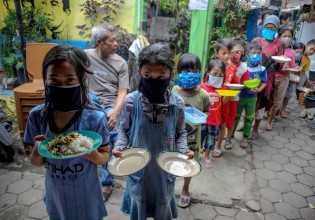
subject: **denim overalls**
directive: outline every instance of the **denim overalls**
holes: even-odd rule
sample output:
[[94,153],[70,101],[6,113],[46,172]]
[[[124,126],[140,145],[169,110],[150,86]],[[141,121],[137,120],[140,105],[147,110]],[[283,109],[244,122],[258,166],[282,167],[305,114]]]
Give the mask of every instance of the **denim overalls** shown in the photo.
[[[126,191],[123,196],[122,209],[123,213],[130,213],[130,219],[136,219],[140,220],[147,219],[147,217],[152,217],[157,220],[167,220],[177,218],[178,214],[176,205],[174,189],[176,177],[164,171],[157,165],[156,156],[161,152],[174,150],[176,129],[177,113],[178,109],[177,105],[170,105],[167,117],[162,124],[155,124],[149,121],[144,114],[137,90],[134,94],[133,112],[132,125],[129,133],[130,147],[143,147],[147,149],[151,152],[151,160],[145,168],[127,177]],[[176,94],[172,94],[177,102],[178,98]]]

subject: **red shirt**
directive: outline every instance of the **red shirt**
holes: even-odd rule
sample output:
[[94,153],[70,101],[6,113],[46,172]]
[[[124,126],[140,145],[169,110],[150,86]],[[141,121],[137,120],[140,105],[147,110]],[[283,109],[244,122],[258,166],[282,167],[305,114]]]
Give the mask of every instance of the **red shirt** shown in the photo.
[[234,64],[229,64],[226,70],[225,75],[225,81],[223,82],[228,83],[233,83],[238,84],[240,83],[240,79],[237,74],[237,68],[238,70],[237,66],[233,65]]
[[222,97],[220,97],[218,93],[215,90],[218,88],[215,88],[203,82],[202,82],[200,86],[202,88],[208,93],[211,103],[210,107],[209,108],[209,115],[207,119],[206,124],[211,125],[217,125],[221,124],[222,120],[222,114],[221,110],[222,104]]

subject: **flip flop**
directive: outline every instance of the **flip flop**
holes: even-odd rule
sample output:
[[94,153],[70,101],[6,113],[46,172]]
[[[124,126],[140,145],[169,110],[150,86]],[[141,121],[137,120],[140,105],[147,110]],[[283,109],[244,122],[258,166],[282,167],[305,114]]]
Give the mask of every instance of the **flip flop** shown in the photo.
[[258,134],[259,133],[255,132],[252,131],[250,138],[251,140],[255,140],[258,139]]
[[211,160],[207,159],[209,160],[205,159],[204,158],[204,163],[206,168],[209,169],[210,169],[214,166]]
[[190,202],[190,198],[189,196],[181,195],[179,199],[178,206],[182,208],[185,208],[189,206]]
[[[110,189],[104,189],[102,190],[103,198],[104,202],[108,201],[109,198],[113,190],[113,188],[108,188]],[[110,191],[105,191],[105,190],[109,190]]]
[[246,140],[243,139],[241,142],[240,147],[244,149],[246,149],[249,145],[248,141],[250,141],[248,139]]
[[288,117],[287,112],[282,111],[280,114],[281,117],[283,118],[287,118]]
[[230,140],[226,140],[225,143],[224,148],[227,150],[231,150],[233,146],[232,143],[232,141]]
[[272,126],[270,125],[266,125],[265,128],[266,131],[272,131]]
[[214,148],[212,155],[212,157],[217,158],[221,156],[221,150],[217,148]]

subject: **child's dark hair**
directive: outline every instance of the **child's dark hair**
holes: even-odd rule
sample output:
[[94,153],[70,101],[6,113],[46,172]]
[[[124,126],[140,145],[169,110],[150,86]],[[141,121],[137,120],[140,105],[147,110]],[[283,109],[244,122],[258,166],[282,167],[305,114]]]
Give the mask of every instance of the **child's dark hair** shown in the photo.
[[282,13],[279,17],[281,23],[283,20],[287,20],[289,18],[289,14],[287,13]]
[[315,45],[315,39],[311,39],[313,40],[308,41],[306,45],[306,47],[310,46],[311,45]]
[[256,43],[248,43],[247,48],[247,50],[248,52],[253,49],[258,50],[262,50],[262,46],[260,44]]
[[242,46],[244,49],[244,42],[240,39],[236,38],[236,39],[231,40],[230,44],[228,46],[228,50],[230,50],[230,51],[236,46]]
[[220,52],[218,51],[223,47],[224,47],[228,48],[231,42],[232,41],[228,38],[223,38],[219,39],[219,40],[215,42],[214,47],[216,52]]
[[184,53],[180,58],[177,67],[177,73],[183,72],[181,71],[183,70],[187,70],[189,69],[201,71],[201,63],[199,57],[197,55],[190,53]]
[[295,44],[294,42],[293,48],[294,50],[298,49],[302,49],[304,53],[305,49],[305,44],[301,42],[296,42]]
[[278,36],[281,37],[281,35],[287,31],[291,31],[290,32],[293,38],[293,29],[286,27],[280,27],[278,30]]
[[[89,59],[85,53],[81,48],[77,47],[61,45],[56,45],[58,46],[53,47],[46,55],[43,61],[43,79],[45,84],[46,84],[47,76],[47,71],[49,66],[57,63],[66,62],[70,63],[75,69],[80,82],[81,87],[82,91],[82,96],[83,106],[86,106],[88,103],[88,88],[87,83],[84,77],[86,73],[92,73],[87,69],[90,65],[90,63]],[[46,107],[50,107],[51,106],[48,99],[46,99]]]
[[172,72],[174,68],[174,60],[173,53],[167,45],[159,43],[155,44],[152,44],[146,47],[140,52],[138,60],[139,69],[140,69],[146,64],[159,64],[164,65]]
[[218,59],[213,59],[215,60],[210,60],[210,62],[209,62],[207,67],[206,72],[203,77],[203,82],[207,82],[208,80],[208,76],[207,72],[208,74],[213,68],[217,68],[221,69],[221,70],[223,74],[224,75],[225,75],[226,67],[224,63]]

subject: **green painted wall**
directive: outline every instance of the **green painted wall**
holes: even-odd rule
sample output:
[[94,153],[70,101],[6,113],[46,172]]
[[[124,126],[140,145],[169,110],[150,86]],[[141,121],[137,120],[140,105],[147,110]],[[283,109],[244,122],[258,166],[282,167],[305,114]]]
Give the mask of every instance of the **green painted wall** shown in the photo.
[[208,5],[208,9],[206,10],[193,10],[192,13],[192,17],[191,24],[190,33],[189,52],[198,55],[201,61],[202,67],[201,73],[204,73],[206,67],[208,63],[207,57],[209,48],[208,46],[209,34],[213,27],[214,14],[214,7],[217,2],[217,0],[209,0]]

